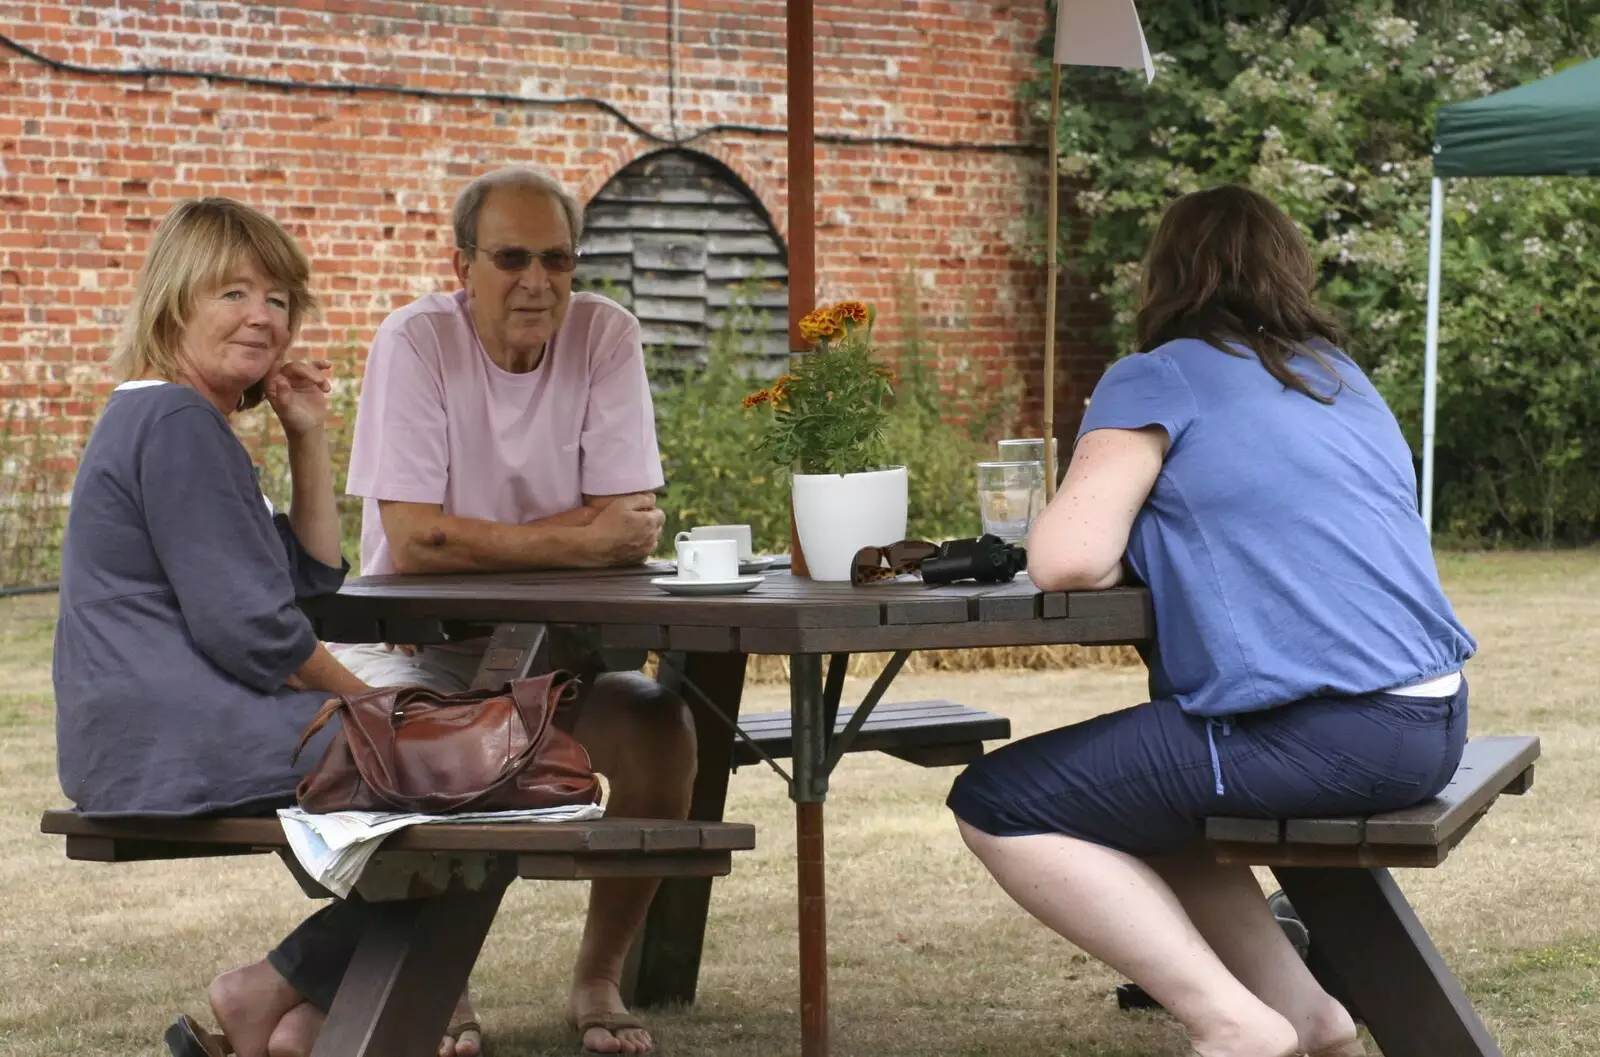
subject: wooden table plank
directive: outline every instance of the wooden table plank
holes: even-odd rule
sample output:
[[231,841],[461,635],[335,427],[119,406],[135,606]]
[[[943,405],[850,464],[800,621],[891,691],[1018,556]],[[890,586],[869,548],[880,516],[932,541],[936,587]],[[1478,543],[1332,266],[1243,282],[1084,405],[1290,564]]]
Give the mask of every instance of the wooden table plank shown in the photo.
[[[1064,643],[1123,643],[1147,640],[1153,627],[1146,591],[1122,588],[1105,592],[1041,593],[1023,576],[1002,585],[966,583],[931,588],[918,582],[854,586],[795,577],[787,571],[770,572],[761,586],[747,595],[703,598],[671,597],[652,585],[642,571],[566,571],[503,575],[374,577],[351,580],[338,595],[304,603],[323,636],[339,641],[385,641],[383,633],[419,637],[443,622],[478,624],[529,622],[592,627],[602,645],[629,648],[775,653],[854,652]],[[733,636],[681,629],[736,629]]]
[[993,585],[972,597],[969,603],[970,618],[979,621],[1005,621],[1032,620],[1040,616],[1040,592],[1024,574],[1007,584]]
[[740,629],[741,651],[752,654],[817,654],[839,652],[885,652],[903,649],[926,650],[1061,644],[1124,644],[1145,638],[1144,626],[1118,618],[1074,619],[1070,617],[1051,621],[968,621],[961,624],[931,624],[888,626],[873,628],[786,628],[765,626]]

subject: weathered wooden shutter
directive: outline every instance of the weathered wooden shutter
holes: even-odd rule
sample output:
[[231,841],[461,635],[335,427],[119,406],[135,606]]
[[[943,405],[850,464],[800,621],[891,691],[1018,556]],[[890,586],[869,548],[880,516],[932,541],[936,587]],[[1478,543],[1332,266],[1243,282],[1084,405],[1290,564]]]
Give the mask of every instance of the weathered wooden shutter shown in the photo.
[[763,284],[753,303],[767,313],[749,344],[759,349],[777,371],[787,354],[787,253],[759,199],[730,171],[710,157],[673,148],[640,158],[613,177],[586,206],[578,286],[614,296],[640,319],[645,346],[686,367],[701,364],[712,333],[723,324],[734,286],[758,276]]

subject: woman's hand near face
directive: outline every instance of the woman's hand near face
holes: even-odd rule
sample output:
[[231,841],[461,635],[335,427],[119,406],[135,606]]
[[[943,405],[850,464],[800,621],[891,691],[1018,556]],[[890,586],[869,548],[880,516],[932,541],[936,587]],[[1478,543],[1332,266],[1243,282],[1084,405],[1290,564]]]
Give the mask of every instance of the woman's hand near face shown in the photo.
[[331,361],[318,359],[307,361],[292,360],[276,365],[263,380],[267,400],[289,437],[300,437],[322,428],[328,416],[328,396],[332,387],[326,373],[333,367]]

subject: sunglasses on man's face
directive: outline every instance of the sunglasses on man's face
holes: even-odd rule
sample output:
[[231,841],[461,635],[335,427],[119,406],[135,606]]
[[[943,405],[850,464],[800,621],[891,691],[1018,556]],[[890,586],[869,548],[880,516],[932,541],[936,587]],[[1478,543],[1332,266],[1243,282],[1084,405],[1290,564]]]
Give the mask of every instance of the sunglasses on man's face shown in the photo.
[[[481,250],[499,270],[509,273],[519,273],[525,271],[537,259],[545,273],[563,274],[573,272],[578,264],[578,253],[567,249],[554,249],[536,252],[520,247],[508,247],[491,251]],[[479,247],[469,246],[465,249],[479,251]]]
[[907,540],[881,547],[865,547],[858,551],[854,557],[851,568],[851,583],[857,586],[918,571],[923,560],[936,555],[939,551],[938,545],[921,540]]

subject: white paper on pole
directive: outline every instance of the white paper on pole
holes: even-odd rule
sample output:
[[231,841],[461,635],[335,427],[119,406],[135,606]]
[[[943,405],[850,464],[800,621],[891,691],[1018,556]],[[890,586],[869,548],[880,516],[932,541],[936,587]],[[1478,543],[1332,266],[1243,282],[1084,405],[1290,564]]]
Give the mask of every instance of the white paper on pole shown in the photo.
[[1054,59],[1060,65],[1081,65],[1143,69],[1148,83],[1154,78],[1154,67],[1135,5],[1134,0],[1058,0]]

